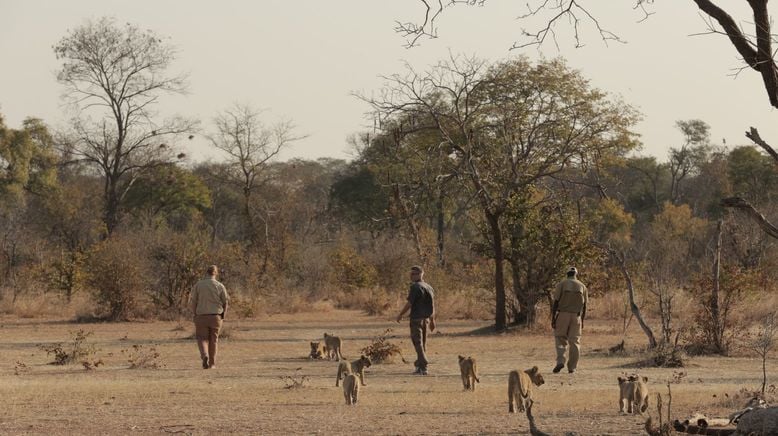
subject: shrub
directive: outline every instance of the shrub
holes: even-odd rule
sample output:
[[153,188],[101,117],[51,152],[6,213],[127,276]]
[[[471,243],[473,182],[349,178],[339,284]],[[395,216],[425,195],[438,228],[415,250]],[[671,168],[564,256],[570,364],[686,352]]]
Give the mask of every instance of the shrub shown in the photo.
[[362,349],[361,353],[370,358],[373,363],[389,363],[392,361],[394,356],[399,355],[403,363],[407,363],[402,355],[401,350],[398,345],[388,341],[387,335],[392,331],[392,328],[387,328],[382,334],[372,339],[371,343]]
[[156,286],[153,287],[152,298],[155,304],[164,310],[180,313],[186,309],[190,291],[199,278],[203,275],[206,255],[207,242],[203,232],[196,230],[181,234],[172,232],[168,230],[160,230],[157,235],[157,243],[151,248],[151,257],[156,266]]
[[94,333],[80,329],[72,333],[74,339],[69,343],[40,344],[39,347],[49,355],[54,355],[54,361],[49,363],[53,365],[63,365],[70,364],[91,358],[97,351],[94,345],[87,343],[87,338]]
[[160,359],[160,354],[154,345],[147,348],[140,344],[136,344],[128,349],[123,349],[122,353],[127,355],[127,360],[129,364],[129,369],[158,369],[165,366]]
[[144,266],[145,255],[139,246],[139,241],[132,241],[124,237],[115,236],[98,244],[91,253],[88,260],[88,268],[89,274],[87,282],[92,288],[94,297],[99,309],[104,312],[103,317],[109,320],[127,320],[137,314],[140,299],[147,286],[147,278],[149,269]]

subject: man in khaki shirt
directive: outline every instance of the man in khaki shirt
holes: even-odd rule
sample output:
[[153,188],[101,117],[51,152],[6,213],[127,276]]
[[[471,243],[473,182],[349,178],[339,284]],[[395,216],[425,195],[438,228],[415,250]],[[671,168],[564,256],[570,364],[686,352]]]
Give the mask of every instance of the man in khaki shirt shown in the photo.
[[[567,362],[568,373],[574,373],[577,367],[580,351],[580,338],[586,311],[586,306],[588,302],[588,292],[586,286],[577,279],[577,271],[575,267],[571,267],[567,273],[567,278],[558,284],[553,293],[552,326],[554,330],[556,351],[557,356],[556,365],[553,369],[553,373],[559,373]],[[569,360],[565,357],[569,343]]]
[[215,368],[218,338],[229,301],[229,297],[223,284],[216,280],[218,269],[217,265],[212,265],[207,268],[206,277],[198,281],[193,288],[190,297],[190,306],[194,314],[195,334],[202,362],[203,369]]

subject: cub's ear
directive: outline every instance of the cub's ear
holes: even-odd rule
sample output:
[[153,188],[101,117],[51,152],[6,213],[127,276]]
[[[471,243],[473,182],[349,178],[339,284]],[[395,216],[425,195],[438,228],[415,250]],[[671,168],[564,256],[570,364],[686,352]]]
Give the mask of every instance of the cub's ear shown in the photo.
[[313,347],[315,347],[315,343],[314,342],[310,342],[310,346]]
[[625,378],[618,376],[620,377],[617,377],[619,385],[620,384],[622,384],[627,381],[626,380]]
[[458,355],[458,359],[460,362],[464,360],[466,358],[462,357],[464,356]]
[[533,366],[530,371],[534,374],[538,372],[539,370],[540,369],[536,366]]
[[642,378],[644,383],[647,383],[648,381],[648,377],[644,376]]

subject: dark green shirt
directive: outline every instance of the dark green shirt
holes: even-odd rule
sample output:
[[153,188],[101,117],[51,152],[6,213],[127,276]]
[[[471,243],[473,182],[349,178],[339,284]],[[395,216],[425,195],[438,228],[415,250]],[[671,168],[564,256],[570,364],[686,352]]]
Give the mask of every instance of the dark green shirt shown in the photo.
[[432,317],[434,304],[434,289],[427,283],[422,281],[411,283],[407,301],[411,304],[410,319],[420,319]]

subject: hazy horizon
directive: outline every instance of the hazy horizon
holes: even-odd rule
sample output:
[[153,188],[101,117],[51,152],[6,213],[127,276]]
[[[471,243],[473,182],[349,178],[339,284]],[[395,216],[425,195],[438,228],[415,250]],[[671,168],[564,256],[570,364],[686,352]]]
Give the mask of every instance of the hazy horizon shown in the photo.
[[[108,16],[152,30],[169,39],[178,49],[178,57],[169,73],[189,72],[189,94],[161,97],[160,115],[181,115],[201,119],[204,132],[210,129],[213,116],[238,101],[266,111],[267,123],[279,118],[292,119],[301,134],[310,135],[283,153],[282,159],[328,157],[350,159],[348,136],[367,130],[367,105],[351,95],[354,91],[368,93],[379,90],[383,82],[380,76],[402,71],[404,61],[421,70],[452,53],[475,55],[492,61],[526,54],[532,59],[562,56],[596,86],[638,108],[645,118],[637,127],[644,145],[642,152],[665,160],[668,148],[683,143],[675,124],[676,120],[702,119],[710,125],[712,143],[732,145],[750,144],[743,134],[751,126],[757,127],[767,143],[778,143],[778,124],[757,73],[744,69],[736,79],[730,76],[741,64],[731,43],[720,35],[687,36],[707,31],[693,2],[654,5],[655,14],[643,23],[635,23],[642,17],[629,6],[596,10],[602,26],[620,35],[628,44],[610,43],[607,47],[590,27],[582,31],[584,47],[576,49],[569,35],[559,34],[559,52],[552,42],[539,49],[508,50],[524,27],[513,18],[523,12],[521,5],[492,1],[484,7],[458,7],[448,9],[439,22],[440,38],[422,41],[419,47],[404,49],[405,40],[393,30],[396,21],[418,20],[424,15],[420,2],[413,0],[390,2],[342,1],[335,3],[304,0],[293,2],[134,2],[83,0],[68,2],[16,1],[0,0],[0,56],[7,67],[0,74],[0,111],[9,127],[18,128],[27,116],[39,117],[53,127],[66,127],[66,114],[60,98],[63,88],[56,82],[57,61],[51,48],[70,30],[92,19]],[[194,161],[220,158],[200,134],[182,145]]]

